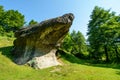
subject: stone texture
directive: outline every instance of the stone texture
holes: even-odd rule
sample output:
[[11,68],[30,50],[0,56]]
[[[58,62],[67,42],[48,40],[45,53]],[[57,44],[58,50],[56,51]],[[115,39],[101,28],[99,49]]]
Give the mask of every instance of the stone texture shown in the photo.
[[22,64],[26,64],[26,63],[33,67],[38,68],[44,68],[57,65],[61,64],[57,61],[55,54],[58,48],[62,42],[62,41],[68,32],[70,27],[72,24],[74,17],[72,13],[68,13],[70,14],[66,14],[60,17],[55,18],[47,20],[44,21],[38,24],[26,27],[27,28],[23,28],[15,32],[16,41],[15,39],[14,43],[14,47],[12,51],[12,53],[15,57],[14,59],[15,63],[22,65]]

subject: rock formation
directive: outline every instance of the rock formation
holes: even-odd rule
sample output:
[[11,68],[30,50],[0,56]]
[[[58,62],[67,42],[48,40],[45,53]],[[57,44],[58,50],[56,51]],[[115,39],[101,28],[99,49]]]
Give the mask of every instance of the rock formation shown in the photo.
[[74,15],[70,13],[68,14],[66,14],[60,17],[55,18],[47,20],[44,21],[38,24],[37,24],[23,28],[15,32],[16,41],[15,39],[14,43],[14,47],[12,51],[12,53],[15,57],[14,59],[15,63],[20,64],[20,65],[28,63],[31,66],[37,68],[44,68],[52,66],[58,65],[59,63],[56,58],[55,54],[58,48],[62,42],[62,41],[68,32],[70,27],[72,24],[74,17]]

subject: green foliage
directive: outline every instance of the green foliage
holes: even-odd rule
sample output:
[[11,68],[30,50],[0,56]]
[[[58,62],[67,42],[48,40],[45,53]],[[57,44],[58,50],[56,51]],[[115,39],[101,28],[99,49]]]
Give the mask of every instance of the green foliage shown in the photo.
[[37,24],[38,22],[33,20],[33,18],[29,23],[29,25]]
[[24,16],[20,13],[17,11],[13,10],[9,10],[5,12],[3,16],[4,19],[1,21],[3,23],[1,24],[6,31],[6,32],[13,31],[14,31],[21,28],[24,24]]
[[[101,60],[105,54],[106,60],[107,62],[112,61],[113,61],[113,57],[116,58],[120,59],[118,58],[120,57],[118,57],[120,53],[117,50],[116,52],[115,45],[115,40],[119,39],[120,37],[120,18],[119,16],[115,16],[115,12],[110,12],[110,10],[104,10],[104,9],[97,6],[96,6],[93,11],[91,17],[90,15],[91,20],[89,21],[88,28],[88,35],[89,47],[90,47],[89,49],[91,53],[91,56],[96,59],[99,60]],[[116,57],[112,56],[110,55],[116,55]]]
[[65,38],[62,45],[61,46],[62,49],[68,51],[66,52],[71,52],[72,50],[72,42],[70,33],[68,33]]
[[5,32],[16,31],[16,30],[21,28],[24,24],[25,23],[24,19],[24,15],[23,15],[19,12],[16,10],[9,10],[5,11],[3,8],[3,6],[0,6],[0,30],[1,30],[0,34],[3,34]]
[[5,31],[1,25],[0,27],[0,36],[4,36],[3,35]]
[[70,53],[80,58],[84,58],[88,55],[87,48],[85,41],[85,39],[81,32],[78,31],[76,34],[76,31],[72,30],[74,31],[70,34],[69,32],[68,34],[65,38],[64,40],[61,48],[64,50],[65,50]]
[[4,30],[0,32],[0,36],[2,36],[14,38],[14,32],[13,31],[7,32],[5,32]]

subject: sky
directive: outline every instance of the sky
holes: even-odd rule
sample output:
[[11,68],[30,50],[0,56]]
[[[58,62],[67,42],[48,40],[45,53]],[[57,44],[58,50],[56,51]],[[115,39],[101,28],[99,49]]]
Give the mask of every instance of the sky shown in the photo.
[[33,19],[38,22],[40,22],[48,19],[57,17],[67,13],[73,13],[75,17],[74,21],[70,29],[70,33],[73,29],[74,30],[82,32],[82,33],[85,37],[86,39],[87,37],[86,35],[87,31],[87,25],[90,19],[90,17],[91,13],[95,6],[97,6],[101,7],[105,9],[111,9],[111,11],[114,11],[118,14],[116,15],[120,14],[120,0],[0,0],[0,5],[2,5],[3,6],[5,10],[11,10],[9,9],[17,10],[25,16],[25,20],[28,24],[29,21]]

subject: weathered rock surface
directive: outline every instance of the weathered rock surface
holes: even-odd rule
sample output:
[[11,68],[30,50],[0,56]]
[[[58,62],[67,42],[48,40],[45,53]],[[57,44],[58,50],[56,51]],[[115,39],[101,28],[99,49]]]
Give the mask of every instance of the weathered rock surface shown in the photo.
[[56,58],[55,54],[58,48],[62,42],[62,41],[68,32],[70,27],[72,24],[74,18],[73,14],[69,13],[70,14],[66,14],[60,17],[55,18],[47,20],[35,25],[29,26],[25,28],[23,28],[15,32],[16,41],[15,39],[14,43],[14,47],[12,51],[12,52],[15,57],[14,61],[18,64],[24,64],[28,63],[31,66],[37,68],[44,68],[52,66],[58,65],[59,63]]

